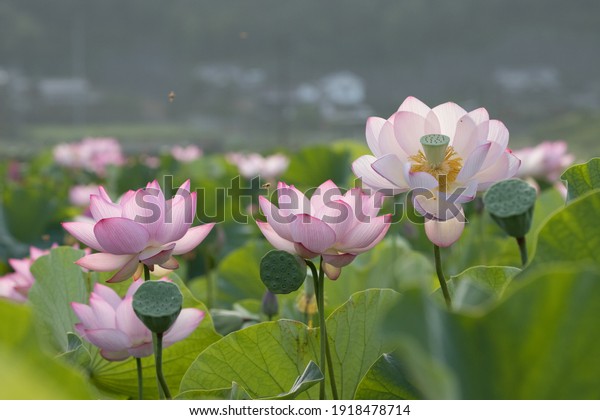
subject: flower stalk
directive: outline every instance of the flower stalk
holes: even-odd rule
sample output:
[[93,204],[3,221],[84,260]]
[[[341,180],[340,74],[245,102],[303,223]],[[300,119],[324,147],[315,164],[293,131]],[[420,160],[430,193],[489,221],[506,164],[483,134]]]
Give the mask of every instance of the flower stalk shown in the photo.
[[155,359],[156,371],[157,379],[159,383],[159,392],[167,399],[172,399],[169,389],[163,374],[162,367],[162,349],[163,333],[152,333]]
[[214,285],[215,281],[213,273],[213,268],[211,263],[211,259],[207,250],[203,254],[204,264],[206,275],[206,304],[208,308],[214,308]]
[[521,259],[522,265],[523,267],[527,264],[528,260],[528,256],[526,243],[526,239],[523,235],[523,237],[517,237],[516,240],[519,248]]
[[[310,260],[306,260],[307,265],[310,267],[315,287],[315,292],[319,316],[320,350],[320,366],[324,375],[329,374],[332,395],[335,400],[339,400],[337,389],[331,355],[326,326],[324,306],[324,280],[323,259],[321,258],[318,274],[316,267]],[[320,399],[325,400],[325,380],[320,383]]]
[[438,245],[434,244],[434,252],[436,272],[445,301],[449,310],[452,306],[451,296],[450,296],[445,277],[443,271],[443,269],[441,261],[440,248]]
[[137,374],[138,384],[138,398],[139,400],[143,400],[143,380],[142,365],[141,358],[135,357],[136,363]]

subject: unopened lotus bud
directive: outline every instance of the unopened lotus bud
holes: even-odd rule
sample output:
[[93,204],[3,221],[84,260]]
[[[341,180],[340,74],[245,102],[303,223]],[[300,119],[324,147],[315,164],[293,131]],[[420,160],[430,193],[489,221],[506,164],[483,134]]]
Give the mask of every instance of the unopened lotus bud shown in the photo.
[[276,295],[269,290],[267,290],[263,296],[261,309],[266,316],[270,318],[278,314],[279,310],[279,305],[278,300]]

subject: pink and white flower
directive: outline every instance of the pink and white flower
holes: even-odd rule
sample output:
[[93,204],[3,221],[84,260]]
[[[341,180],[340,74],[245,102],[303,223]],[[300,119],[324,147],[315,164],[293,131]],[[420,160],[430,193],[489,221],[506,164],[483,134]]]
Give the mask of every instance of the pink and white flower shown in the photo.
[[532,178],[545,181],[552,183],[559,180],[561,174],[575,161],[575,156],[567,152],[567,143],[564,141],[544,141],[536,146],[520,149],[513,152],[515,156],[521,160],[521,165],[516,175],[521,178]]
[[72,205],[80,207],[88,207],[90,204],[90,196],[99,194],[99,189],[98,185],[91,184],[89,185],[76,185],[71,187],[69,191],[69,200]]
[[[131,356],[139,358],[153,354],[152,339],[152,333],[137,317],[132,306],[133,296],[144,280],[137,280],[132,283],[122,300],[115,291],[108,287],[97,283],[90,297],[89,305],[73,302],[71,305],[80,322],[75,325],[75,330],[80,334],[82,338],[100,348],[100,353],[106,360],[117,361],[124,360]],[[174,324],[165,333],[163,337],[163,344],[165,348],[188,337],[197,327],[205,316],[204,312],[194,308],[187,308],[182,310]]]
[[159,168],[161,163],[160,158],[159,158],[155,156],[144,156],[142,157],[141,157],[140,161],[149,168],[151,169],[155,169]]
[[19,302],[26,302],[29,291],[34,283],[35,279],[30,270],[33,263],[39,258],[50,253],[50,250],[44,250],[31,246],[29,257],[21,259],[9,259],[9,264],[15,271],[0,277],[0,297]]
[[174,159],[180,162],[184,163],[191,162],[198,159],[203,156],[203,151],[198,147],[194,145],[182,146],[176,145],[171,148],[171,154]]
[[76,143],[63,143],[56,146],[53,151],[55,161],[60,165],[71,168],[82,169],[95,173],[100,176],[105,176],[108,165],[117,166],[121,166],[125,164],[126,160],[122,152],[121,146],[117,140],[113,138],[86,138],[81,141]]
[[356,187],[342,194],[336,184],[329,180],[319,186],[309,199],[293,186],[280,182],[277,187],[279,208],[273,204],[264,196],[259,197],[260,207],[266,218],[266,222],[257,221],[258,226],[266,238],[274,247],[300,256],[307,259],[322,256],[326,273],[329,278],[334,280],[338,278],[343,267],[351,263],[358,254],[368,251],[383,239],[390,226],[391,215],[377,216],[381,207],[383,195],[377,194],[369,196]]
[[258,176],[266,180],[274,180],[280,177],[287,169],[289,165],[289,158],[282,154],[275,154],[264,157],[257,153],[253,153],[246,155],[238,153],[229,153],[226,157],[229,162],[237,166],[240,174],[247,179],[251,179]]
[[408,97],[388,120],[372,116],[366,123],[366,140],[373,154],[360,157],[352,165],[354,173],[361,178],[365,187],[391,195],[412,190],[415,207],[426,219],[426,230],[429,238],[440,246],[449,246],[459,238],[464,226],[461,204],[475,198],[477,192],[485,190],[494,183],[515,175],[519,167],[520,161],[507,149],[509,134],[503,123],[497,120],[490,120],[487,111],[483,108],[468,112],[456,104],[450,102],[439,105],[432,109],[414,97]]
[[191,227],[196,213],[196,192],[190,193],[190,184],[189,180],[182,184],[173,198],[166,201],[159,183],[155,180],[142,189],[126,192],[116,204],[112,201],[103,187],[99,187],[99,194],[90,196],[92,220],[63,223],[63,227],[74,237],[91,248],[101,252],[88,255],[75,262],[85,268],[97,271],[117,271],[107,282],[119,282],[131,277],[138,272],[138,266],[143,263],[152,271],[156,265],[168,270],[178,268],[178,261],[172,256],[187,253],[199,245],[212,230],[214,223]]

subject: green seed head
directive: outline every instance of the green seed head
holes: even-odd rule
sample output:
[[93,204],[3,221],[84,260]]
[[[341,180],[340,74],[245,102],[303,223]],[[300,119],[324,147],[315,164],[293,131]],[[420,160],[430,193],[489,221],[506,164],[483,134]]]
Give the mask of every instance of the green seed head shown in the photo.
[[424,152],[428,161],[430,165],[435,166],[439,165],[443,162],[445,157],[446,151],[450,142],[450,137],[440,134],[429,134],[421,137],[420,142],[423,147]]
[[524,237],[530,229],[533,215],[533,211],[537,194],[535,189],[525,182],[519,179],[509,179],[493,185],[485,195],[483,199],[485,207],[496,222],[508,235],[515,237]]
[[298,289],[303,283],[306,276],[306,263],[299,257],[284,251],[278,250],[274,250],[269,252],[262,258],[260,266],[260,275],[261,279],[265,285],[272,293],[279,294],[288,294]]
[[133,297],[133,309],[139,319],[154,333],[163,333],[169,329],[176,320],[182,308],[183,298],[179,288],[174,284],[170,282],[160,281],[147,281],[139,287]]

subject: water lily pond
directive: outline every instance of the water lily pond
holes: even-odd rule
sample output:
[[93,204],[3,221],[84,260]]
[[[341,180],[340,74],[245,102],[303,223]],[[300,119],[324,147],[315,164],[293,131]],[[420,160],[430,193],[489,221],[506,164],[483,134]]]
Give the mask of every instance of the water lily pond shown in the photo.
[[511,148],[508,128],[484,108],[467,110],[452,101],[432,106],[408,96],[390,116],[365,119],[366,137],[295,148],[278,147],[262,155],[245,149],[232,153],[205,152],[199,144],[184,144],[153,154],[126,154],[117,138],[90,137],[38,150],[32,158],[2,160],[0,223],[0,363],[2,399],[299,399],[388,400],[417,399],[596,399],[600,388],[600,337],[599,224],[595,222],[600,211],[600,159],[575,159],[564,141],[546,141],[525,149]]

